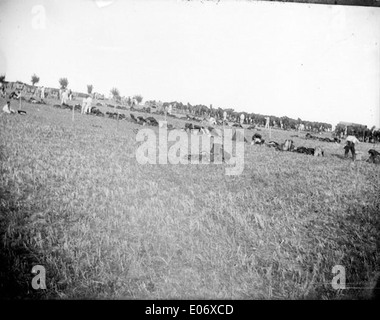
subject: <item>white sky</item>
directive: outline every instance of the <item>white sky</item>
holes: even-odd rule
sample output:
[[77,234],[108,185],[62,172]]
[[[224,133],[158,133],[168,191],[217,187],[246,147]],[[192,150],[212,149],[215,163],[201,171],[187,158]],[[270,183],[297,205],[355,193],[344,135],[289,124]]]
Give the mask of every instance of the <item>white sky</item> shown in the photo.
[[[41,79],[39,85],[58,87],[58,78],[67,77],[72,90],[86,92],[86,84],[93,84],[96,92],[108,94],[112,87],[118,87],[122,96],[141,94],[145,100],[179,101],[251,112],[326,122],[334,125],[340,121],[350,121],[364,124],[380,126],[380,8],[347,6],[312,5],[297,3],[240,1],[210,2],[165,0],[153,1],[114,0],[110,5],[102,7],[93,0],[70,1],[52,0],[0,0],[0,73],[6,73],[6,80],[30,82],[31,74],[36,73]],[[45,9],[45,23],[40,19]]]

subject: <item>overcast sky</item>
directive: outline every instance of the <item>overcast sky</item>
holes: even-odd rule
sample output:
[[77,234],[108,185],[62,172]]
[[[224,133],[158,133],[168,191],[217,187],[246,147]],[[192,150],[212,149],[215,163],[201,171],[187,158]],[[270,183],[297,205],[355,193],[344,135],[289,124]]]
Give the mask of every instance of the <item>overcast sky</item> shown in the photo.
[[50,0],[0,0],[0,73],[5,73],[7,80],[29,82],[33,72],[40,77],[40,85],[58,87],[59,77],[68,77],[70,89],[85,92],[87,84],[93,84],[94,91],[107,94],[112,87],[118,87],[122,96],[141,94],[145,100],[179,101],[251,112],[326,122],[334,125],[340,121],[350,121],[364,124],[380,126],[380,8],[345,6],[311,5],[298,3],[232,1],[203,3],[199,1],[135,1],[121,0],[97,2],[93,0],[72,1]]

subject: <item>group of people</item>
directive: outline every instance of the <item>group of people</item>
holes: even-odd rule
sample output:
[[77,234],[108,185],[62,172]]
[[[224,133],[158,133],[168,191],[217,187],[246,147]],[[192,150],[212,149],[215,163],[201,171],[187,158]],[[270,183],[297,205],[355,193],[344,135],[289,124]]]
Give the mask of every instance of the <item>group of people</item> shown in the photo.
[[173,108],[172,104],[168,104],[170,105],[165,106],[164,110],[164,114],[167,115],[172,115],[173,109]]
[[[93,99],[91,94],[87,94],[85,98],[84,97],[81,106],[81,112],[82,114],[91,113],[92,103]],[[68,101],[73,99],[73,93],[71,89],[60,89],[59,93],[61,101],[61,105],[67,105],[67,103]]]
[[[2,110],[4,113],[13,114],[17,112],[11,108],[11,99],[17,99],[21,98],[21,91],[12,91],[9,95],[8,99],[5,105],[3,106]],[[61,101],[61,105],[67,105],[68,100],[73,100],[73,93],[71,89],[60,89],[60,93],[59,91]],[[91,112],[92,102],[92,98],[90,94],[89,94],[82,100],[81,111],[82,114],[89,113]],[[4,83],[0,83],[0,94],[2,98],[6,98],[6,93]],[[42,86],[39,90],[38,94],[42,102],[45,97],[45,88]]]
[[81,112],[82,114],[91,113],[92,98],[90,94],[88,94],[86,98],[83,98],[81,109]]
[[[6,103],[3,107],[2,110],[3,112],[9,114],[13,114],[17,112],[15,110],[11,108],[10,103],[11,103],[10,99],[14,98],[18,98],[17,99],[21,97],[21,93],[16,91],[13,91],[9,96],[9,97]],[[0,82],[0,95],[2,98],[6,98],[6,91],[4,83]]]
[[[346,139],[346,144],[344,148],[345,152],[344,155],[346,159],[351,151],[353,161],[356,159],[356,153],[355,146],[360,142],[356,137],[352,135],[348,135]],[[82,114],[91,113],[92,98],[89,93],[82,101],[81,112]],[[12,114],[17,112],[11,108],[10,103],[10,99],[15,98],[20,98],[20,92],[13,92],[9,95],[9,99],[2,109],[4,113]],[[68,100],[72,100],[73,95],[71,89],[61,89],[60,91],[61,105],[66,104]],[[1,97],[6,97],[5,87],[1,83],[0,92]],[[44,87],[40,87],[40,97],[42,101],[45,97],[45,92]],[[165,113],[172,114],[172,105],[170,105],[165,108]],[[243,125],[246,116],[242,113],[240,117],[240,124]],[[269,127],[269,117],[267,117],[265,127]],[[226,120],[227,114],[225,111],[223,115],[224,120]],[[216,122],[214,118],[210,118],[210,122]],[[261,143],[261,136],[260,141]]]
[[[45,98],[45,88],[46,87],[42,86],[33,91],[33,95],[34,95],[38,96],[41,100],[42,102]],[[12,91],[9,95],[9,98],[12,99],[17,99],[21,98],[21,93],[22,89],[16,87],[16,90]],[[6,87],[1,81],[0,83],[0,95],[2,98],[6,98],[7,93],[6,92]]]
[[61,105],[66,104],[68,100],[72,100],[73,96],[71,89],[60,89],[59,93],[61,101]]

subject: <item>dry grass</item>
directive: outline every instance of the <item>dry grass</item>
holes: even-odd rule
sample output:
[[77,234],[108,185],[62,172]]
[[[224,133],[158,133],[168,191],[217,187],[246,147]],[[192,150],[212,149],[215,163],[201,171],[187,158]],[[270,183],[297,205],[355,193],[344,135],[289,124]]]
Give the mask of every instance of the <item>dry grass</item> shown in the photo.
[[[128,122],[75,114],[75,123],[71,123],[71,112],[50,107],[23,103],[23,109],[29,113],[25,116],[0,115],[1,153],[1,259],[1,296],[11,298],[49,298],[204,299],[320,299],[365,298],[367,284],[379,269],[379,196],[380,166],[342,159],[342,146],[321,142],[328,156],[321,158],[273,150],[264,146],[246,146],[244,172],[238,176],[225,176],[225,165],[139,165],[135,158],[136,143],[133,129],[142,127]],[[45,265],[47,272],[47,291],[34,291],[31,287],[31,270],[34,264]],[[338,264],[346,266],[347,286],[358,288],[339,291],[332,290],[332,267]],[[272,140],[281,141],[295,133],[272,131]],[[292,137],[297,146],[314,146],[316,142]],[[366,152],[374,146],[361,143],[359,150]],[[176,126],[183,126],[184,122],[170,119]],[[263,130],[263,137],[268,141],[268,134]]]

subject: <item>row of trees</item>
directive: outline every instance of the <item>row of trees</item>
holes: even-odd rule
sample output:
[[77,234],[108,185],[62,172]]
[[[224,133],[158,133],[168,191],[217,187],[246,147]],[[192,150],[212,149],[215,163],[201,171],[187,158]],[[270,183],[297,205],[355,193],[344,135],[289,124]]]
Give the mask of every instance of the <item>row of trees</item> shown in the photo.
[[126,104],[131,106],[132,105],[136,102],[138,104],[140,104],[141,103],[143,99],[142,95],[135,95],[131,97],[127,97],[123,96],[120,95],[120,91],[115,87],[113,87],[110,91],[111,94],[113,99],[117,102]]
[[[129,105],[132,97],[121,97],[120,92],[116,87],[113,87],[110,91],[111,94],[114,100],[118,102],[121,102],[121,100],[125,100]],[[67,88],[69,83],[67,78],[64,77],[59,79],[59,84],[61,89],[65,89]],[[37,83],[39,83],[40,79],[36,74],[33,74],[31,78],[31,82],[34,87]],[[132,98],[140,104],[144,98],[140,95],[134,95]],[[88,84],[90,85],[87,85],[87,92],[88,94],[92,94],[94,88],[92,84]],[[2,83],[5,79],[5,75],[1,75],[0,78]]]
[[[69,83],[67,78],[63,77],[59,79],[59,84],[61,89],[65,89],[67,88]],[[118,100],[121,98],[120,93],[118,89],[114,87],[114,88],[111,89],[111,93],[113,97],[113,99]],[[35,74],[34,73],[31,77],[31,82],[34,87],[40,81],[40,77],[39,77]],[[90,94],[93,92],[93,86],[94,85],[91,84],[87,85],[87,93]],[[139,104],[142,100],[142,95],[135,95],[134,97],[138,102]],[[0,82],[4,82],[5,80],[5,75],[0,75]]]
[[[59,80],[59,84],[61,89],[66,89],[68,87],[68,83],[69,83],[67,78],[60,78]],[[39,77],[35,74],[34,73],[31,77],[31,82],[34,87],[40,81],[40,77]],[[4,77],[5,79],[5,76]]]
[[[67,78],[60,78],[59,80],[60,88],[62,89],[66,89],[68,87],[68,83],[69,83]],[[31,78],[31,82],[34,87],[40,81],[40,77],[39,77],[35,74],[33,74]]]
[[242,112],[238,112],[231,108],[214,108],[211,104],[209,107],[200,104],[196,105],[192,105],[189,103],[185,104],[175,101],[162,103],[152,100],[145,103],[148,106],[158,106],[162,104],[163,108],[171,104],[180,112],[192,114],[199,117],[213,117],[217,120],[222,120],[225,111],[227,114],[227,120],[233,122],[239,122],[241,114],[244,114],[244,123],[260,126],[265,126],[267,117],[269,116],[270,120],[269,125],[273,127],[277,127],[286,130],[294,129],[294,130],[298,129],[302,125],[305,130],[316,132],[332,130],[332,125],[327,123],[319,122],[306,121],[299,119],[293,119],[286,116],[281,117],[265,115],[253,113]]
[[[266,125],[266,119],[269,115],[255,114],[257,113],[238,112],[231,108],[215,108],[211,105],[208,107],[202,104],[192,105],[189,103],[185,104],[175,101],[162,103],[154,100],[150,100],[145,103],[148,106],[160,106],[165,107],[171,104],[178,110],[184,113],[189,113],[199,117],[213,117],[219,120],[223,119],[224,112],[226,112],[228,121],[239,122],[241,114],[244,114],[244,122],[247,124],[262,126]],[[297,119],[293,119],[286,116],[280,117],[274,116],[270,116],[270,121],[269,125],[273,127],[278,127],[286,130],[302,128],[306,130],[315,132],[332,130],[332,125],[327,123],[320,122],[304,121],[299,118]],[[335,132],[338,135],[343,134],[351,134],[365,137],[370,137],[375,128],[369,129],[365,126],[352,126],[346,127],[337,125]],[[122,97],[118,88],[113,87],[110,91],[113,101],[120,103],[124,103],[131,106],[136,103],[140,104],[144,98],[140,95],[135,95],[131,97]],[[61,89],[66,89],[69,83],[67,78],[64,77],[59,79],[59,84]],[[34,73],[31,78],[31,82],[34,87],[41,79]],[[87,87],[87,93],[92,94],[94,88],[92,84],[88,84]],[[5,82],[5,75],[0,75],[0,82]]]
[[348,135],[352,135],[357,137],[359,140],[367,142],[379,142],[380,140],[380,129],[376,130],[375,126],[369,129],[367,126],[358,124],[344,124],[340,123],[336,126],[335,130],[335,134],[339,137],[343,137]]

